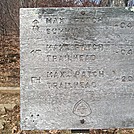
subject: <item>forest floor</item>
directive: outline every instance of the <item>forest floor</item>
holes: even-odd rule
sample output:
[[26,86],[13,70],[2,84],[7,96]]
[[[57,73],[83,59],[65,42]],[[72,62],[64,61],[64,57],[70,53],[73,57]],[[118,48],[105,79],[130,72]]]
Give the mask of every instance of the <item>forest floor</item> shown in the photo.
[[10,87],[19,86],[19,77],[20,79],[19,75],[20,73],[19,70],[20,72],[19,66],[20,68],[20,59],[19,40],[18,35],[14,34],[10,33],[12,34],[10,34],[3,36],[0,35],[0,87]]

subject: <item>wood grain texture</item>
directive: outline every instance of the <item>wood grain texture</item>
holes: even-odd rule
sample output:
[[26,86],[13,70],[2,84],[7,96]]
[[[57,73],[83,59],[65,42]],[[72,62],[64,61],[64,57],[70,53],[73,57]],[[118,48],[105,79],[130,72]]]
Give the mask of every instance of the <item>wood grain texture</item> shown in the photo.
[[101,128],[113,128],[117,127],[122,128],[129,128],[134,127],[133,111],[134,97],[133,95],[134,91],[134,81],[133,77],[134,69],[134,47],[133,43],[134,41],[133,37],[134,25],[133,26],[134,17],[134,13],[122,8],[36,8],[32,9],[21,9],[20,16],[20,25],[21,57],[21,128],[29,130],[38,129],[78,129]]
[[[0,4],[0,13],[1,11],[0,17],[1,19],[0,24],[0,69],[1,67],[0,74],[0,86],[10,87],[9,86],[15,87],[13,86],[19,86],[19,40],[19,16],[19,8],[22,7],[27,7],[31,8],[36,7],[80,7],[91,7],[96,6],[100,7],[117,6],[124,6],[124,4],[123,0],[98,0],[101,2],[97,4],[97,2],[93,0],[47,0],[31,0],[27,1],[23,0],[19,1],[13,0],[12,2],[8,1],[1,1]],[[125,5],[127,5],[127,0],[125,1]],[[6,14],[1,14],[4,12]]]

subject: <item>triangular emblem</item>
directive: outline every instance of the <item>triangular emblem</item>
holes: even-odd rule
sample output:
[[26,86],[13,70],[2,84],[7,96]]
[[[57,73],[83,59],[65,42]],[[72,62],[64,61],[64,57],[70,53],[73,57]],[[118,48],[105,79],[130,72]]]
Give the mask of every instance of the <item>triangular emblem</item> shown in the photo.
[[90,107],[88,103],[82,99],[78,101],[75,105],[73,109],[73,113],[77,115],[78,116],[84,117],[90,115],[92,112]]

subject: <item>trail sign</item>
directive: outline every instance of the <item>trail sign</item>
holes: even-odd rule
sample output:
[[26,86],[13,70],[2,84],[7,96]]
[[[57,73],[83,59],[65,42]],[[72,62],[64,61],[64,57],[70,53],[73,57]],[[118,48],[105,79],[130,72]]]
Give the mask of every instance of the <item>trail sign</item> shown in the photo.
[[21,56],[20,60],[21,64],[20,78],[21,88],[21,128],[25,130],[42,129],[78,129],[101,128],[113,128],[117,127],[122,128],[130,128],[134,127],[134,13],[122,8],[28,8],[20,9],[20,42]]

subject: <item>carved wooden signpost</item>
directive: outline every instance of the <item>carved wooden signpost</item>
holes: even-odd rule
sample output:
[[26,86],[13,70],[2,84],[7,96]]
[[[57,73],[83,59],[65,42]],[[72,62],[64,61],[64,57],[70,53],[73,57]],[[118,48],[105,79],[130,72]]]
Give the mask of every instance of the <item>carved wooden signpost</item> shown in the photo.
[[21,69],[20,73],[21,87],[21,128],[25,130],[42,129],[78,129],[101,128],[130,128],[134,127],[134,13],[122,8],[36,8],[26,9],[20,9],[20,25]]

